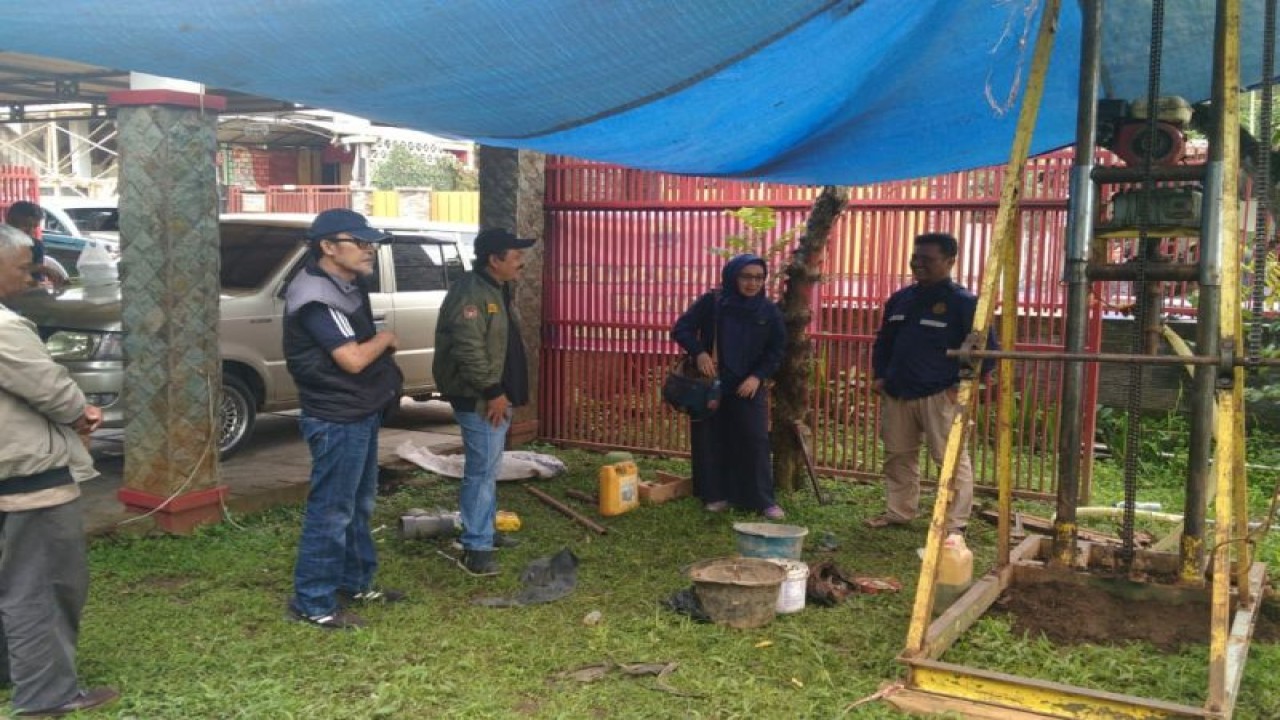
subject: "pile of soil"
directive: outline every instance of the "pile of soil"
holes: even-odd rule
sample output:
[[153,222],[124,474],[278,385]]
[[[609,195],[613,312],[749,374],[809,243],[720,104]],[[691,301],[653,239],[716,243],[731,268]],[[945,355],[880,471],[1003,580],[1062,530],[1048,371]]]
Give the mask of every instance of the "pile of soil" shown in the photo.
[[1162,651],[1174,651],[1183,645],[1196,644],[1206,645],[1209,641],[1210,605],[1208,600],[1194,600],[1177,604],[1148,600],[1134,600],[1115,595],[1099,587],[1064,583],[1022,584],[1004,595],[992,609],[1011,616],[1015,631],[1033,636],[1042,634],[1053,643],[1060,645],[1090,644],[1113,645],[1144,640]]

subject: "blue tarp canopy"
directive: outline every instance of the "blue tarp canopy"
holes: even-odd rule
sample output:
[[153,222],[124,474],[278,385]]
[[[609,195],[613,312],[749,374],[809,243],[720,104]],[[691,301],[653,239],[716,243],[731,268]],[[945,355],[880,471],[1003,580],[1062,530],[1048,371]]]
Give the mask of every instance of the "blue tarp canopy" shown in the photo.
[[[383,0],[222,0],[213,4],[167,0],[55,0],[26,4],[4,15],[2,49],[155,74],[356,114],[372,120],[485,142],[681,173],[754,177],[786,182],[851,184],[932,174],[1004,161],[1011,146],[1021,89],[1028,75],[1042,0]],[[1166,8],[1160,93],[1198,100],[1210,96],[1213,0],[1170,0]],[[1105,3],[1103,95],[1130,100],[1146,97],[1151,0],[1117,0]],[[1065,0],[1033,151],[1044,151],[1073,142],[1081,19],[1078,0]],[[1261,81],[1262,0],[1244,0],[1242,82]]]

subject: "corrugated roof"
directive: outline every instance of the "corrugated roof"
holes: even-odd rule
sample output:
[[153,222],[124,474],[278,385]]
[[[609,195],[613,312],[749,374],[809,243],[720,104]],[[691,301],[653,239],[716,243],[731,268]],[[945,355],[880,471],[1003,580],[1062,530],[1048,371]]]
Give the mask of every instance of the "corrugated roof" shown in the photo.
[[[74,117],[77,109],[86,117],[105,117],[108,113],[106,98],[109,93],[130,88],[129,72],[85,63],[42,56],[0,51],[0,118],[12,120],[41,118],[48,114],[45,108],[50,105],[83,104],[82,108],[58,108],[60,117]],[[228,112],[245,113],[284,111],[298,108],[295,104],[228,89],[209,89],[210,93],[228,98]]]

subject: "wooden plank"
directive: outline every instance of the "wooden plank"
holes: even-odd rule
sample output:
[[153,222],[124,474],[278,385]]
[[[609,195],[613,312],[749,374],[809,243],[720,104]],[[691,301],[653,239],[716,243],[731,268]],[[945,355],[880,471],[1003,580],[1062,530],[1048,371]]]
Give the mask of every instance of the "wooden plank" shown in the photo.
[[903,689],[884,697],[885,701],[897,709],[908,714],[929,717],[951,713],[957,713],[966,718],[973,720],[1045,720],[1051,716],[982,703],[956,698],[947,697],[910,689]]

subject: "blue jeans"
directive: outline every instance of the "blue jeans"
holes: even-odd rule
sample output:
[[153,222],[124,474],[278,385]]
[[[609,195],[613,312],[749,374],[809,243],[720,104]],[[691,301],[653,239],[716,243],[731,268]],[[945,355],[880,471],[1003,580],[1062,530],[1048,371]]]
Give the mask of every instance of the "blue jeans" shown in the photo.
[[460,489],[460,508],[463,531],[460,541],[466,550],[493,550],[494,518],[497,508],[496,481],[504,451],[506,436],[511,419],[510,413],[497,428],[490,424],[482,413],[455,411],[455,417],[461,429],[465,453],[464,475]]
[[310,616],[330,614],[336,610],[336,590],[341,589],[357,593],[369,589],[377,565],[376,550],[369,526],[376,498],[378,437],[381,415],[376,413],[362,419],[347,423],[332,422],[304,415],[300,419],[301,431],[310,448],[312,459],[310,486],[295,568],[295,596],[292,605],[297,612]]

